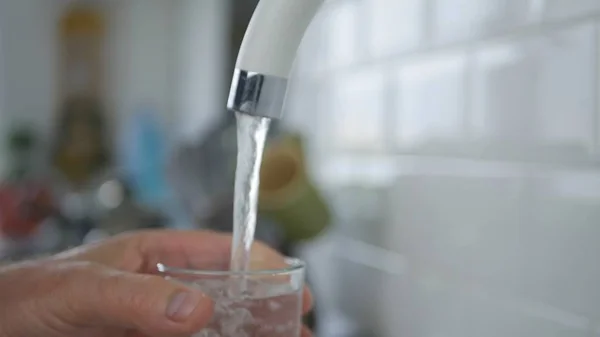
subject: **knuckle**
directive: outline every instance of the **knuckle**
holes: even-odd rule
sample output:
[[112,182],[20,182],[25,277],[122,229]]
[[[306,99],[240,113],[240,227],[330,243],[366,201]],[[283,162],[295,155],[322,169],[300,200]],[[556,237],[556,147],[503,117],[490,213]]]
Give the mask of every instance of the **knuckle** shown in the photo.
[[39,267],[38,271],[42,274],[43,280],[39,280],[42,284],[32,288],[34,300],[30,303],[32,312],[38,312],[38,319],[44,323],[47,327],[62,328],[69,326],[76,326],[85,324],[85,318],[87,314],[86,308],[82,303],[78,289],[83,283],[82,278],[84,269],[89,268],[87,264],[82,263],[62,262],[56,263],[48,263]]
[[68,289],[75,290],[83,289],[84,290],[90,285],[94,279],[94,276],[97,272],[97,267],[94,263],[87,261],[72,261],[68,262],[62,263],[57,266],[59,276],[61,281]]
[[104,275],[102,282],[99,283],[99,293],[102,294],[103,298],[110,299],[111,303],[115,306],[114,309],[133,310],[137,313],[142,314],[146,313],[156,305],[155,295],[149,292],[144,289],[152,289],[155,283],[153,279],[147,276],[139,275],[134,276],[119,272],[109,272]]
[[141,229],[143,230],[127,231],[113,237],[114,242],[140,243],[144,242],[156,235],[156,232],[151,230]]
[[81,304],[85,303],[85,299],[92,293],[89,288],[93,286],[94,274],[96,273],[94,264],[86,261],[76,261],[72,262],[64,263],[58,266],[59,281],[62,286],[62,295],[69,305],[74,311],[81,311],[83,306]]
[[117,241],[117,242],[134,240],[145,234],[139,231],[134,232],[130,231],[126,231],[128,232],[123,232],[114,236],[111,240],[113,241]]
[[[157,284],[157,281],[162,281],[151,276],[138,274],[134,275],[124,272],[107,268],[103,266],[88,262],[72,262],[64,274],[65,282],[68,285],[64,287],[71,290],[67,297],[72,298],[78,302],[84,303],[96,309],[118,310],[130,308],[147,309],[153,305],[153,299],[157,298],[148,290],[153,289],[160,289]],[[100,305],[103,308],[95,308]]]
[[99,295],[106,300],[112,302],[116,302],[113,304],[120,306],[129,304],[132,300],[132,294],[127,291],[122,290],[127,287],[127,283],[122,273],[109,271],[103,274],[97,283],[97,290]]

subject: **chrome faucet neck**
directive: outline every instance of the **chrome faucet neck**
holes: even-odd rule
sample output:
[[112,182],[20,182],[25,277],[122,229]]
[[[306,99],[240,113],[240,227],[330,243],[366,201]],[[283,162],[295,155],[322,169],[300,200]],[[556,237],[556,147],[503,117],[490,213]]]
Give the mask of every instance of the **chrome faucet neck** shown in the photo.
[[275,119],[281,118],[286,94],[288,80],[285,78],[246,71],[241,69],[235,69],[227,106],[230,110],[251,115]]

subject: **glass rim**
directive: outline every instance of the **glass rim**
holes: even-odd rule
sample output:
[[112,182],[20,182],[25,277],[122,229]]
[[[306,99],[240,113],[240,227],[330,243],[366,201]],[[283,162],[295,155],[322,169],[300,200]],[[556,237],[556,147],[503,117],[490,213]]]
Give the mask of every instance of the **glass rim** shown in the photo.
[[287,275],[304,270],[306,265],[305,262],[297,258],[286,257],[283,262],[288,266],[281,268],[263,269],[244,271],[217,270],[203,269],[194,269],[170,267],[162,263],[157,263],[157,268],[160,273],[167,274],[191,276],[274,276]]

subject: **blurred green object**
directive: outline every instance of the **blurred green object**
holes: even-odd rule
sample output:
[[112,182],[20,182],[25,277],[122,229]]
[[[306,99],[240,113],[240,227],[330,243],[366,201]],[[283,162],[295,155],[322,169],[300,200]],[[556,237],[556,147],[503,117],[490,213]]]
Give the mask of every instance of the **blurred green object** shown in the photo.
[[291,242],[297,242],[309,240],[319,235],[330,225],[331,219],[330,209],[315,184],[310,178],[306,168],[304,148],[301,136],[297,134],[286,134],[277,142],[267,147],[262,163],[259,206],[261,213],[275,220],[285,233],[285,237]]
[[37,140],[34,132],[31,128],[24,126],[18,126],[20,127],[15,127],[9,132],[8,136],[7,147],[13,164],[10,168],[9,175],[9,179],[21,179],[28,175],[31,169],[31,154],[35,146]]
[[26,127],[20,127],[12,130],[9,134],[9,143],[8,141],[9,149],[13,153],[31,150],[35,143],[35,139],[34,132],[30,129]]

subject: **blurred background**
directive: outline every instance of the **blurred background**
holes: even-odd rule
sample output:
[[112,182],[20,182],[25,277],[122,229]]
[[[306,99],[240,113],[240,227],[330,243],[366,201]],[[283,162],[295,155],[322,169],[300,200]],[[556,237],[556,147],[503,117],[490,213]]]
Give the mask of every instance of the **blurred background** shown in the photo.
[[[308,278],[318,297],[314,318],[318,336],[600,336],[600,229],[600,0],[328,0],[311,25],[302,44],[292,76],[283,120],[272,127],[270,148],[293,150],[296,166],[276,163],[263,173],[266,188],[276,189],[275,197],[295,195],[286,184],[298,171],[311,192],[304,205],[274,203],[267,190],[261,192],[261,213],[257,236],[286,253],[301,256],[309,262]],[[235,118],[224,109],[237,52],[257,0],[0,0],[0,257],[6,261],[53,252],[137,228],[207,228],[231,231],[231,204],[236,151]]]

